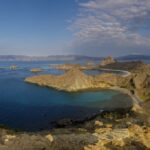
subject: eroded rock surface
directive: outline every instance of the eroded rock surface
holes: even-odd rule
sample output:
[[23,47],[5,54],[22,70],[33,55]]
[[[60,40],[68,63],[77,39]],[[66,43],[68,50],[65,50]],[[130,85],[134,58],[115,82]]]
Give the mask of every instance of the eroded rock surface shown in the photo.
[[[92,129],[93,130],[88,130],[84,124],[83,123],[82,128],[78,128],[76,127],[56,129],[54,130],[50,133],[43,133],[45,132],[37,133],[17,133],[3,129],[0,130],[0,150],[115,150],[113,149],[122,150],[146,150],[150,149],[150,129],[149,127],[141,126],[137,124],[130,122],[130,124],[126,127],[124,127],[122,121],[124,122],[125,120],[119,119],[121,120],[115,121],[119,123],[117,125],[113,124],[110,120],[109,126],[108,127],[108,123],[97,120],[95,120],[96,124],[96,126],[94,122],[95,121],[89,122],[89,123]],[[123,123],[126,124],[127,126],[127,123]],[[120,124],[120,127],[116,127],[119,126]],[[129,120],[129,118],[126,119]],[[99,125],[100,122],[100,127]]]

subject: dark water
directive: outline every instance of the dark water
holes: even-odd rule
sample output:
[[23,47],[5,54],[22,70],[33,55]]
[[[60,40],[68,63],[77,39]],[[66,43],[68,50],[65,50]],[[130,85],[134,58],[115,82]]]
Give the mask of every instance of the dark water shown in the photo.
[[[30,84],[24,82],[25,77],[35,75],[28,70],[34,67],[40,67],[44,69],[44,73],[62,74],[62,71],[55,70],[48,68],[49,62],[43,63],[44,62],[36,63],[18,63],[18,65],[21,68],[17,70],[4,69],[0,69],[0,124],[13,128],[28,131],[33,131],[44,130],[52,128],[51,122],[54,121],[65,118],[77,119],[81,119],[86,117],[94,113],[96,113],[103,109],[108,109],[123,108],[131,102],[131,98],[130,97],[119,92],[110,90],[82,92],[73,93],[61,92],[53,89],[45,88]],[[1,62],[0,67],[7,67],[13,63],[7,63]]]

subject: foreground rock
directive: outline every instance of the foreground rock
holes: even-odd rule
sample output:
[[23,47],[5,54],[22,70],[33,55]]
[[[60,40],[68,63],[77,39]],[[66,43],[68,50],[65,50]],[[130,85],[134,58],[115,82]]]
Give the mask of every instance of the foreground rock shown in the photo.
[[26,78],[25,81],[31,83],[36,84],[42,86],[50,87],[55,88],[59,90],[69,91],[76,91],[88,89],[103,88],[108,88],[110,87],[110,83],[108,82],[103,82],[103,79],[105,79],[102,75],[101,79],[99,76],[99,80],[97,83],[97,78],[84,74],[83,72],[76,68],[73,68],[63,75],[56,76],[54,75],[42,75],[30,77]]
[[22,133],[18,133],[8,130],[4,129],[0,129],[0,150],[129,150],[127,149],[134,150],[146,150],[150,149],[150,128],[142,125],[137,124],[134,120],[138,118],[133,118],[129,116],[125,118],[115,119],[111,117],[105,116],[109,119],[102,120],[101,118],[97,118],[93,121],[87,122],[78,127],[62,128],[55,129],[50,132],[29,133],[26,132]]

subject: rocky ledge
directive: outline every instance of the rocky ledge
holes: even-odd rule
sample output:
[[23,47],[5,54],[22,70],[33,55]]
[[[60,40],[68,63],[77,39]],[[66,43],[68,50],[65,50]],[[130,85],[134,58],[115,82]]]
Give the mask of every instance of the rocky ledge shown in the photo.
[[46,131],[35,133],[20,132],[16,132],[9,130],[4,129],[0,128],[0,150],[150,150],[150,128],[144,124],[140,118],[134,114],[134,116],[128,115],[120,118],[115,114],[105,114],[104,118],[98,117],[89,122],[89,121],[75,127],[71,126],[66,128],[57,128],[51,131]]

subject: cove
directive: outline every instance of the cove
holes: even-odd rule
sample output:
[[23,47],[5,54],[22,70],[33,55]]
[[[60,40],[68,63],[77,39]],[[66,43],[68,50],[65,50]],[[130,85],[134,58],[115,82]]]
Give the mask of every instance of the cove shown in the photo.
[[[34,85],[29,84],[24,82],[24,78],[27,76],[32,75],[29,71],[25,69],[26,70],[0,70],[0,124],[9,127],[13,129],[18,129],[24,131],[33,131],[48,130],[54,127],[53,126],[52,122],[57,121],[61,119],[67,118],[74,119],[83,119],[93,114],[94,113],[98,113],[102,110],[111,110],[119,108],[120,109],[132,106],[132,101],[131,97],[118,91],[110,90],[103,90],[80,92],[71,93],[59,91],[53,89],[41,87]],[[55,72],[54,69],[50,71]]]

